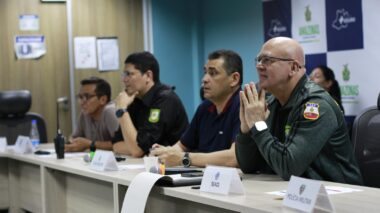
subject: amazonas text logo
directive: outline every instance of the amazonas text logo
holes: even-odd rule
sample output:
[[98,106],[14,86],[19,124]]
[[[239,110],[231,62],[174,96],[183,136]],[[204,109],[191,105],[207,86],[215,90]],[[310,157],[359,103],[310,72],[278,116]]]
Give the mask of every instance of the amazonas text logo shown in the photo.
[[299,195],[303,195],[302,194],[305,190],[306,189],[306,185],[302,184],[299,189]]
[[281,33],[283,33],[287,31],[287,27],[282,24],[278,19],[275,19],[271,20],[271,25],[269,29],[268,34],[271,38],[272,37],[280,36]]
[[336,17],[332,24],[332,27],[336,29],[336,30],[340,30],[348,27],[349,24],[352,23],[356,22],[356,18],[350,15],[349,12],[342,8],[343,9],[338,9],[336,12]]

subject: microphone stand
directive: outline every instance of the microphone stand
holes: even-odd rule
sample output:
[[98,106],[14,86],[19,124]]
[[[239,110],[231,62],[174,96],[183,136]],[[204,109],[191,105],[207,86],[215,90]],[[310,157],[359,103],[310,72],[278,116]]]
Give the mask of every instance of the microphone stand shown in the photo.
[[58,99],[57,100],[56,106],[57,110],[57,134],[55,138],[54,137],[55,152],[56,150],[57,159],[63,159],[64,157],[64,153],[65,139],[60,129],[59,120],[59,106],[60,102],[65,101],[67,100],[60,98]]

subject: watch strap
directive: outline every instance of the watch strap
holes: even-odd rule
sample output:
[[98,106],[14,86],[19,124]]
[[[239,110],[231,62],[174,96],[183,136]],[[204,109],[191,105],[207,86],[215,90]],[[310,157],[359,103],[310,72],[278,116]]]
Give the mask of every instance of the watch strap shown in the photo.
[[90,152],[94,152],[96,149],[96,142],[97,141],[93,140],[90,145]]

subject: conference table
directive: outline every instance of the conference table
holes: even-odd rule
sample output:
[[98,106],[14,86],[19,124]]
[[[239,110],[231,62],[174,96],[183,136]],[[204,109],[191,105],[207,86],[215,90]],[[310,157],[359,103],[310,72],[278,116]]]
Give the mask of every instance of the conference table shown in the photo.
[[[52,212],[57,213],[62,212],[120,212],[127,189],[134,177],[144,169],[125,169],[117,171],[95,171],[90,168],[89,164],[83,161],[83,156],[75,155],[66,155],[65,159],[56,159],[55,154],[42,156],[33,154],[18,154],[10,152],[0,152],[0,209],[7,209],[11,212],[22,212],[26,210],[32,212]],[[245,191],[244,195],[231,194],[225,195],[202,192],[198,189],[193,189],[189,186],[177,187],[163,187],[155,186],[149,195],[145,210],[145,212],[194,212],[198,213],[209,212],[245,212],[298,212],[282,206],[282,198],[277,195],[268,194],[267,192],[286,190],[289,182],[281,180],[278,176],[261,174],[253,175],[243,174],[242,181]],[[336,212],[377,212],[380,206],[380,189],[367,187],[329,182],[322,182],[326,186],[338,186],[363,190],[357,192],[329,195]],[[119,162],[118,165],[135,165],[142,164],[142,159],[132,158],[127,158],[124,162]],[[41,146],[48,148],[51,144]]]

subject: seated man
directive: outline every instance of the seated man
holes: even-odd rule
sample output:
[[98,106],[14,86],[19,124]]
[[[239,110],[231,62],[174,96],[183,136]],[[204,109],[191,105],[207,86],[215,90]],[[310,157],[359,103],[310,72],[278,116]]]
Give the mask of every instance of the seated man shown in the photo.
[[120,123],[120,127],[112,140],[113,144],[113,150],[117,153],[130,155],[134,157],[141,157],[148,153],[153,144],[172,145],[179,139],[188,124],[187,116],[182,103],[179,98],[170,87],[160,83],[159,76],[159,64],[153,55],[148,52],[133,53],[126,58],[123,79],[125,86],[125,90],[120,93],[115,101],[117,110],[116,114]]
[[204,67],[204,74],[202,83],[205,101],[199,106],[189,127],[179,141],[173,147],[163,147],[158,145],[154,145],[151,155],[156,155],[169,166],[182,165],[186,167],[193,166],[198,166],[202,167],[208,164],[236,167],[237,163],[235,155],[235,147],[234,143],[236,135],[238,134],[240,125],[239,116],[239,92],[242,81],[242,61],[239,55],[232,51],[224,50],[220,50],[210,53],[207,63]]
[[98,149],[112,150],[112,145],[111,140],[118,126],[118,122],[115,113],[115,105],[110,102],[111,94],[111,88],[108,82],[98,77],[89,77],[91,78],[81,80],[81,86],[80,91],[77,97],[80,103],[81,111],[78,121],[77,126],[70,139],[71,144],[65,144],[65,151],[72,152],[87,150],[91,146]]
[[[331,96],[314,82],[308,81],[305,71],[305,57],[302,48],[299,43],[292,39],[284,37],[277,37],[265,42],[256,60],[256,66],[259,78],[259,85],[261,91],[257,91],[254,84],[246,85],[240,95],[241,106],[240,110],[241,130],[242,134],[238,136],[236,144],[236,155],[241,169],[245,172],[267,171],[272,170],[285,180],[289,180],[292,175],[313,179],[355,184],[362,184],[362,179],[353,152],[342,111]],[[272,95],[266,102],[265,97],[265,90],[269,91]]]

